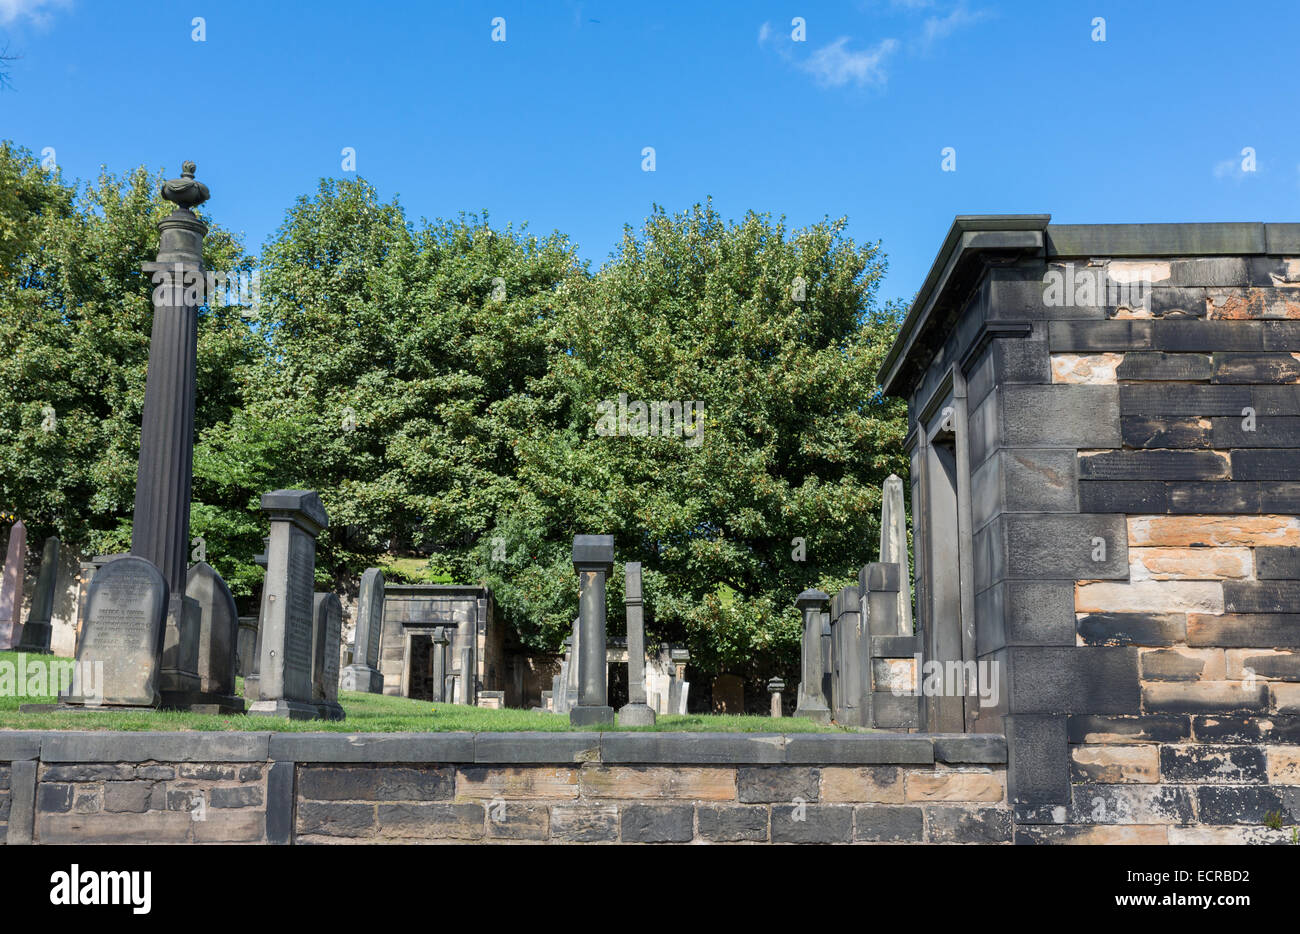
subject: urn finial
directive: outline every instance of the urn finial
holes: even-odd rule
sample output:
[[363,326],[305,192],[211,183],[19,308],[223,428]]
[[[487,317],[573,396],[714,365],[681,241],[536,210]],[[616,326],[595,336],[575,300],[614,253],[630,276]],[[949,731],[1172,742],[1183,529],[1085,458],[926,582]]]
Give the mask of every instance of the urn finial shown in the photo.
[[190,209],[205,202],[210,196],[207,186],[195,180],[196,163],[187,159],[183,164],[182,178],[164,181],[161,186],[161,194],[163,198],[176,204],[179,208]]

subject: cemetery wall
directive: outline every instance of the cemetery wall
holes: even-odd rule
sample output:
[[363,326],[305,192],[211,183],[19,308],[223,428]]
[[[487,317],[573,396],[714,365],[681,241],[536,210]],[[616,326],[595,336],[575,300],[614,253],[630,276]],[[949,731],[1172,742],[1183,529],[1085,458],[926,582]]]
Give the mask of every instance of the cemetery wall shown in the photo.
[[641,733],[487,734],[241,734],[10,732],[0,736],[0,814],[8,843],[106,843],[625,842],[1011,843],[1012,816],[1006,800],[1005,743],[1001,737],[868,734],[651,734]]

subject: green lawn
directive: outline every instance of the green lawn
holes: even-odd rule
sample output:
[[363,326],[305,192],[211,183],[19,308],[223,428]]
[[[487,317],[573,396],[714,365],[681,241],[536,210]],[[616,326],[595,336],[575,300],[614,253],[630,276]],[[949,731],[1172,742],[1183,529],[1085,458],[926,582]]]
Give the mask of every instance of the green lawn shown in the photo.
[[[567,716],[518,710],[495,710],[418,701],[400,697],[344,692],[339,696],[348,718],[342,722],[285,720],[272,717],[201,715],[181,712],[132,711],[20,713],[21,704],[56,702],[55,689],[43,694],[27,694],[27,685],[14,686],[21,653],[0,651],[0,729],[21,730],[226,731],[432,732],[457,731],[490,732],[527,731],[571,731]],[[774,719],[758,716],[698,715],[662,716],[654,727],[633,727],[628,730],[645,731],[789,732],[836,731],[840,728],[818,726],[803,718]],[[28,655],[29,663],[50,661],[53,657]]]

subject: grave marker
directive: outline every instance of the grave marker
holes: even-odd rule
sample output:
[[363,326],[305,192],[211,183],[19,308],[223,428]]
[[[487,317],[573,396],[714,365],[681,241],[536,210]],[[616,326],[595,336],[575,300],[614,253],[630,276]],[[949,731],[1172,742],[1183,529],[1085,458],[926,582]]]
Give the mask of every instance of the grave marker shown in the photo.
[[343,670],[342,690],[380,694],[383,688],[383,676],[378,670],[384,599],[385,578],[379,568],[370,568],[363,573],[359,590],[357,616],[354,638],[353,662]]

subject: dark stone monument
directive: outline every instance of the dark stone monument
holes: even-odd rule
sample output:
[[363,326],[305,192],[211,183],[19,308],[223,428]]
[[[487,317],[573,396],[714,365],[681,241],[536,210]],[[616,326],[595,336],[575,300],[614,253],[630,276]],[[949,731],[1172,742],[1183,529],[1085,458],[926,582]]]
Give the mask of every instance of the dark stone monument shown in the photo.
[[579,579],[580,591],[579,616],[580,644],[578,648],[579,688],[577,703],[570,711],[571,725],[614,725],[614,711],[608,704],[607,687],[606,614],[606,581],[613,564],[613,537],[609,535],[579,535],[574,538],[572,560]]
[[41,562],[29,612],[17,648],[20,652],[49,654],[52,628],[51,622],[57,577],[60,541],[56,536],[50,536],[44,543]]
[[314,585],[315,543],[317,535],[328,526],[328,518],[318,496],[314,491],[282,490],[262,495],[261,507],[270,514],[271,528],[266,579],[263,594],[263,613],[259,628],[261,643],[257,700],[250,705],[249,713],[298,719],[315,719],[319,713],[313,691],[314,647]]
[[432,668],[431,688],[434,702],[450,702],[445,693],[445,686],[448,675],[448,653],[450,640],[444,627],[437,627],[432,636],[431,664]]
[[774,719],[783,717],[782,700],[782,693],[785,689],[785,683],[780,677],[772,677],[767,684],[767,689],[771,697],[771,715]]
[[[342,690],[380,694],[383,689],[383,676],[378,670],[385,581],[382,572],[377,568],[370,568],[363,573],[360,584],[352,663],[342,671]],[[441,693],[435,677],[435,692]]]
[[191,494],[197,346],[197,310],[202,301],[204,275],[202,249],[207,227],[191,210],[209,198],[208,188],[194,179],[195,163],[186,161],[181,178],[163,182],[161,196],[178,207],[159,223],[160,243],[156,261],[142,266],[152,277],[155,309],[152,328],[143,410],[131,553],[150,561],[166,579],[170,593],[160,672],[160,688],[166,701],[182,702],[185,697],[200,690],[198,667],[200,614],[197,604],[185,597]]
[[64,699],[69,705],[155,707],[161,702],[158,681],[160,652],[169,593],[166,581],[151,563],[139,557],[123,557],[106,565],[97,572],[90,586],[87,601],[87,615],[76,657],[79,684],[74,681],[73,693]]
[[18,641],[24,580],[26,551],[26,528],[22,520],[18,520],[11,526],[3,574],[0,578],[0,651],[9,649]]
[[805,717],[819,723],[830,723],[830,713],[823,692],[822,623],[822,608],[829,599],[828,595],[818,590],[809,589],[800,593],[795,601],[803,616],[803,632],[801,678],[796,716]]
[[246,678],[253,672],[255,665],[255,654],[257,642],[258,622],[257,617],[238,617],[238,627],[236,661],[236,675]]
[[318,709],[318,719],[343,720],[345,716],[343,709],[337,700],[339,679],[339,663],[341,643],[342,609],[340,598],[335,593],[315,593],[313,611],[313,698]]
[[235,695],[236,644],[239,622],[234,599],[223,579],[210,565],[202,561],[187,571],[186,596],[196,601],[200,611],[199,660],[200,690],[187,698],[184,707],[196,712],[227,714],[245,712],[244,700]]
[[625,565],[625,600],[627,627],[628,675],[628,703],[618,711],[618,723],[623,726],[646,726],[655,724],[656,712],[647,705],[645,677],[645,634],[643,610],[641,563],[631,562]]
[[[251,663],[243,672],[244,682],[244,697],[249,700],[256,700],[258,696],[259,673],[262,641],[262,621],[266,616],[266,591],[264,583],[257,621],[253,629],[254,640]],[[262,553],[254,557],[254,563],[263,568],[267,567],[270,537],[263,537],[264,548]]]

